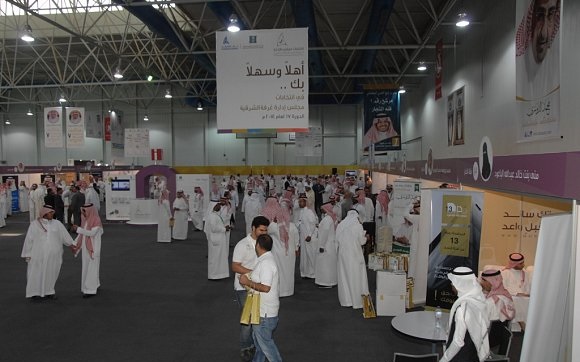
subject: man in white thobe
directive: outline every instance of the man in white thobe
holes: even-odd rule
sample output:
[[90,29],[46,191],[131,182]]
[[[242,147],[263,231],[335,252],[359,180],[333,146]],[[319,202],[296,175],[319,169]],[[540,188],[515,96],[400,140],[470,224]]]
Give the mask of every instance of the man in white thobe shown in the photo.
[[198,231],[203,229],[204,211],[205,213],[204,204],[204,195],[201,187],[196,186],[194,189],[193,206],[191,216],[194,228]]
[[338,294],[340,305],[346,307],[351,307],[354,309],[359,309],[363,307],[362,295],[369,295],[369,289],[365,261],[363,256],[362,247],[367,241],[365,233],[356,210],[350,210],[347,214],[346,218],[337,226],[336,233],[336,239],[338,247]]
[[[251,225],[254,218],[260,214],[263,206],[260,200],[260,195],[257,193],[252,191],[250,197],[246,196],[248,199],[244,204],[241,211],[245,214],[246,232],[248,235],[251,231]],[[247,193],[250,194],[250,192]]]
[[88,204],[93,204],[97,210],[98,212],[100,209],[100,202],[99,195],[96,191],[93,186],[93,183],[89,183],[84,193],[85,193],[85,203]]
[[299,200],[299,205],[300,209],[298,213],[298,227],[300,239],[300,273],[302,278],[315,278],[315,269],[316,257],[318,246],[316,235],[318,219],[314,211],[307,207],[306,208],[307,201],[305,197],[301,197]]
[[83,298],[87,298],[95,296],[100,285],[100,266],[101,244],[103,232],[102,224],[96,207],[92,204],[85,204],[81,209],[82,216],[81,221],[82,228],[74,225],[70,228],[79,235],[76,239],[74,249],[76,253],[82,249],[82,264],[81,291],[83,294]]
[[53,219],[54,215],[54,209],[46,205],[38,212],[43,216],[30,224],[25,239],[21,255],[28,264],[27,269],[27,276],[26,297],[35,299],[42,298],[55,298],[55,284],[59,275],[62,262],[63,250],[62,245],[72,246],[74,241],[64,226],[60,221]]
[[174,222],[172,238],[178,240],[186,240],[188,232],[188,220],[189,208],[188,203],[184,196],[184,192],[181,190],[177,192],[177,196],[173,203],[173,208]]
[[501,272],[505,289],[507,289],[512,296],[516,311],[514,321],[518,323],[521,328],[525,329],[529,305],[529,301],[531,282],[531,275],[526,272],[524,255],[520,253],[513,253],[509,255],[509,260],[508,264]]
[[231,229],[229,223],[225,222],[220,214],[220,210],[223,206],[219,203],[216,203],[213,208],[212,212],[208,215],[204,228],[208,242],[208,279],[213,280],[223,279],[229,277],[229,268],[228,264],[229,248],[229,243],[226,237],[226,233]]
[[337,285],[337,251],[335,237],[335,231],[337,219],[333,211],[333,206],[330,202],[322,205],[321,210],[323,217],[318,228],[318,239],[319,247],[316,258],[316,272],[315,285],[322,287],[332,287]]
[[[40,185],[31,193],[31,197],[34,203],[34,207],[35,213],[34,219],[41,217],[40,213],[44,204],[44,198],[46,193],[46,189],[47,188],[42,185]],[[34,186],[33,184],[33,188],[34,190]]]
[[35,201],[34,196],[35,192],[38,187],[37,184],[32,184],[30,189],[28,192],[28,199],[29,217],[29,221],[32,222],[37,218],[37,214],[38,212],[36,208],[37,207]]

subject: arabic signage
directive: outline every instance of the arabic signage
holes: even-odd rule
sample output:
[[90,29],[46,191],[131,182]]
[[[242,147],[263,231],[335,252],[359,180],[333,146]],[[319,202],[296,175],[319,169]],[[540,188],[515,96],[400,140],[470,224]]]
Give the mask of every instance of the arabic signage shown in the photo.
[[85,112],[86,117],[85,118],[86,137],[91,138],[103,138],[103,125],[102,118],[101,114],[94,112]]
[[296,152],[296,156],[317,157],[322,157],[322,127],[310,127],[308,132],[304,133],[297,133],[295,136]]
[[62,107],[48,107],[44,109],[44,132],[45,148],[63,148],[64,146],[62,124]]
[[124,157],[148,157],[150,153],[150,148],[149,129],[131,128],[126,128],[124,134],[124,145],[125,143],[124,152],[125,152]]
[[401,131],[400,118],[399,95],[398,90],[365,90],[364,97],[364,125],[363,150],[368,152],[370,145],[374,145],[375,154],[383,154],[391,150],[401,150]]
[[516,92],[517,116],[519,123],[518,141],[535,141],[559,136],[560,110],[560,37],[561,1],[550,1],[516,0],[516,21],[518,25],[515,38],[516,48]]
[[464,191],[441,189],[429,190],[431,194],[431,206],[421,209],[430,212],[431,225],[428,264],[426,305],[450,309],[456,298],[451,289],[451,284],[446,275],[455,268],[461,266],[466,266],[477,272],[478,268],[484,201],[482,192]]
[[80,148],[84,147],[85,143],[85,109],[82,107],[66,107],[66,140],[68,148]]
[[258,30],[247,30],[236,33],[226,32],[216,32],[216,45],[217,119],[218,133],[237,132],[247,129],[275,129],[281,132],[308,131],[308,37],[307,28],[294,28],[292,29]]

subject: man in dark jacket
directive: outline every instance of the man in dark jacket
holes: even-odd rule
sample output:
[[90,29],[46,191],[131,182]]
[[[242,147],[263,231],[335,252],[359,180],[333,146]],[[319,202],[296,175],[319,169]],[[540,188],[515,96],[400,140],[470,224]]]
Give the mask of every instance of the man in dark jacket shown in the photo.
[[85,195],[81,192],[77,186],[72,186],[71,189],[72,194],[69,209],[72,215],[72,218],[68,220],[70,224],[73,225],[81,226],[81,208],[85,203]]

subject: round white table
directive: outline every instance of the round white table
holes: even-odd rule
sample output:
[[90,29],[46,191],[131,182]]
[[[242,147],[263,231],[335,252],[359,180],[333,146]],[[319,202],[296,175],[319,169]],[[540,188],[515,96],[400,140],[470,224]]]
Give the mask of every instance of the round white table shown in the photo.
[[408,336],[429,341],[432,342],[432,353],[436,352],[437,343],[446,341],[447,337],[446,332],[450,313],[442,312],[440,327],[436,327],[434,311],[418,311],[407,313],[394,317],[391,322],[392,327],[396,330]]

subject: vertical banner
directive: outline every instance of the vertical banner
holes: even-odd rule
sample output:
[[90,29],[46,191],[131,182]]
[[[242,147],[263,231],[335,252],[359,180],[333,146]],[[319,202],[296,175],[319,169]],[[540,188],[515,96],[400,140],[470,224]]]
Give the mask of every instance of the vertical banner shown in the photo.
[[120,111],[114,111],[110,113],[111,135],[111,143],[112,155],[120,157],[124,157],[124,153],[125,141],[124,132],[123,113]]
[[443,60],[442,62],[443,54],[443,43],[442,39],[439,39],[436,44],[436,58],[435,81],[435,100],[442,98],[442,80]]
[[124,157],[130,158],[131,157],[148,157],[150,153],[150,146],[149,129],[132,128],[128,128],[124,130]]
[[294,28],[292,29],[248,30],[235,33],[227,32],[216,32],[216,76],[218,104],[217,109],[217,125],[219,131],[228,132],[245,129],[276,129],[280,131],[307,131],[309,118],[308,105],[309,84],[308,79],[308,28]]
[[322,127],[310,127],[309,132],[303,133],[296,133],[295,137],[296,151],[296,156],[317,157],[322,157]]
[[516,22],[518,26],[516,32],[516,90],[517,116],[519,124],[518,141],[535,141],[559,136],[560,110],[560,38],[561,0],[516,0]]
[[417,180],[395,180],[393,183],[393,193],[389,207],[389,223],[393,231],[393,237],[392,252],[408,254],[411,252],[412,240],[418,235],[413,235],[418,226],[416,225],[419,221],[417,203],[420,207],[421,181]]
[[84,147],[85,143],[85,109],[81,107],[66,107],[66,132],[67,148],[80,148]]
[[398,90],[365,90],[364,95],[364,124],[363,151],[368,152],[370,144],[374,144],[375,155],[385,154],[388,150],[401,150],[401,131],[400,118],[399,95]]
[[464,117],[465,115],[464,109],[465,91],[465,87],[462,87],[448,95],[447,108],[448,132],[448,146],[459,145],[464,145],[465,123]]
[[86,137],[91,138],[103,138],[103,125],[102,118],[101,114],[94,112],[88,112],[88,110],[85,114],[85,119]]
[[104,117],[104,127],[105,137],[105,141],[111,141],[111,116],[109,115]]
[[62,123],[62,107],[48,107],[44,109],[44,130],[45,148],[62,148],[64,147]]
[[483,192],[456,191],[442,189],[432,191],[431,208],[423,208],[424,212],[431,212],[431,231],[429,248],[426,305],[450,309],[457,296],[451,291],[451,285],[446,275],[458,266],[466,266],[477,272],[478,267],[483,209]]

